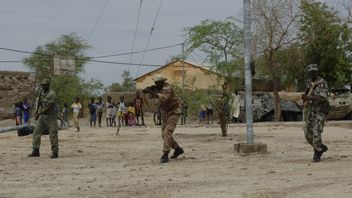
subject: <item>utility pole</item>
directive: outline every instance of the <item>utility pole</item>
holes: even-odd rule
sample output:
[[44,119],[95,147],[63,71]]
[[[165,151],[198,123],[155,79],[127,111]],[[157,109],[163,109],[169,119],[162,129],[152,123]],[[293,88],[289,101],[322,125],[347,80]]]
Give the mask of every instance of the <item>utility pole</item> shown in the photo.
[[245,84],[245,97],[246,119],[247,143],[234,143],[234,151],[242,155],[246,155],[251,153],[255,153],[262,154],[267,152],[267,144],[259,143],[254,143],[253,130],[253,118],[252,95],[252,83],[251,60],[251,20],[250,9],[251,5],[250,0],[243,0],[244,10],[244,50]]
[[249,144],[253,144],[254,142],[253,131],[253,126],[252,95],[252,81],[251,64],[250,66],[251,60],[251,30],[250,25],[251,27],[250,5],[250,0],[244,0],[244,53],[245,75],[245,98],[246,116],[247,138],[247,143]]

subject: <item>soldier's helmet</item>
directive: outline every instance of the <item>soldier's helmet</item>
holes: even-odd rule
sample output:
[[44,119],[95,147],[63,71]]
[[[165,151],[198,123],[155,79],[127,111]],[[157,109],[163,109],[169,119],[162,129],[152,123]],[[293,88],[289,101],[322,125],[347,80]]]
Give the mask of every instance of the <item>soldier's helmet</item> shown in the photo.
[[160,74],[156,75],[153,79],[154,83],[155,83],[159,81],[166,81],[167,79]]
[[316,64],[311,64],[307,66],[307,71],[309,72],[318,71],[318,65]]
[[48,79],[43,79],[41,83],[41,85],[49,84],[48,85],[50,84],[50,80]]

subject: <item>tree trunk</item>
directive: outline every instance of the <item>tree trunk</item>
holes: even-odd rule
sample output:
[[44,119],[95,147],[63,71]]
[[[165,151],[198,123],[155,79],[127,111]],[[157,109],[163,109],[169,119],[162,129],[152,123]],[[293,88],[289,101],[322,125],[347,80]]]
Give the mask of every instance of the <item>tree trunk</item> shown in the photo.
[[281,117],[281,110],[280,97],[278,91],[278,89],[276,85],[274,85],[273,96],[274,94],[274,119],[276,122],[280,121]]
[[224,137],[228,136],[227,135],[227,122],[225,109],[221,109],[223,110],[219,113],[220,126],[223,138]]

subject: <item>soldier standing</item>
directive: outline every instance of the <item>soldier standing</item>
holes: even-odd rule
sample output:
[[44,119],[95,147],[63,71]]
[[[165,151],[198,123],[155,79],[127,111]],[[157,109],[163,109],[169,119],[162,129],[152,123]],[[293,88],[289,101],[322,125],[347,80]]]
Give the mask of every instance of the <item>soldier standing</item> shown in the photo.
[[309,64],[307,68],[310,78],[309,82],[308,82],[305,94],[302,94],[302,98],[304,102],[305,106],[304,111],[304,118],[305,124],[304,131],[305,137],[308,143],[313,147],[314,151],[313,162],[320,162],[322,154],[328,150],[328,147],[323,144],[321,135],[329,108],[328,95],[328,89],[327,82],[322,78],[318,74],[318,65],[314,64]]
[[153,80],[155,84],[152,89],[149,87],[143,90],[144,93],[150,93],[152,98],[157,98],[159,101],[159,107],[161,111],[162,115],[162,119],[161,130],[163,141],[163,154],[160,160],[161,163],[165,163],[169,161],[168,155],[171,148],[175,150],[171,158],[175,159],[185,151],[181,148],[175,140],[172,135],[175,129],[179,119],[181,111],[180,107],[180,101],[173,89],[169,84],[164,81],[168,80],[160,75],[157,75]]
[[57,101],[57,97],[55,93],[50,88],[50,82],[48,79],[44,79],[41,83],[42,90],[40,90],[38,102],[38,110],[36,114],[36,123],[33,135],[32,149],[33,149],[32,153],[27,156],[32,157],[40,157],[40,152],[39,152],[41,140],[41,136],[44,131],[48,131],[50,139],[52,153],[51,158],[58,158],[58,151],[59,153],[58,144],[58,134],[57,115],[58,113],[56,107]]

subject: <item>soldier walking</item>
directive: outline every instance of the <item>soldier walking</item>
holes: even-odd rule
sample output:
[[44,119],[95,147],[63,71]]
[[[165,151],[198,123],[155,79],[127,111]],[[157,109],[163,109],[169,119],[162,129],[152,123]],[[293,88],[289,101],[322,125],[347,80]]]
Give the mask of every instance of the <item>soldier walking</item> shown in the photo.
[[27,156],[30,157],[40,157],[40,152],[41,136],[44,131],[48,131],[50,139],[52,154],[51,159],[58,158],[58,151],[59,153],[58,144],[58,134],[57,115],[58,113],[56,107],[57,101],[57,97],[55,93],[50,88],[50,82],[48,79],[44,79],[41,83],[42,90],[40,90],[38,102],[38,109],[36,113],[36,123],[35,128],[33,134],[32,149],[32,153]]
[[180,101],[173,89],[169,84],[164,81],[168,80],[160,75],[157,75],[153,80],[156,86],[148,87],[142,91],[145,93],[150,93],[152,98],[157,98],[159,101],[159,107],[161,111],[162,115],[161,131],[163,140],[163,154],[160,160],[160,163],[165,163],[169,161],[168,155],[171,148],[175,150],[171,158],[174,159],[185,152],[183,150],[175,140],[172,135],[175,129],[179,119],[181,111],[180,107]]
[[309,144],[313,147],[314,151],[313,162],[321,162],[321,157],[328,149],[328,147],[322,143],[322,138],[321,136],[328,111],[329,111],[328,92],[328,86],[326,81],[318,75],[318,65],[314,64],[309,64],[307,68],[310,78],[310,79],[307,85],[305,94],[302,94],[302,98],[304,102],[304,117],[305,125],[304,130],[305,138]]

